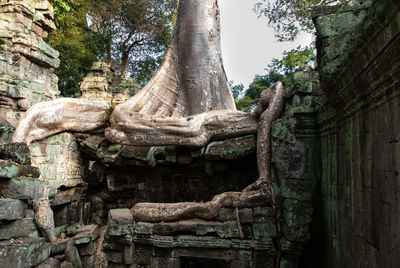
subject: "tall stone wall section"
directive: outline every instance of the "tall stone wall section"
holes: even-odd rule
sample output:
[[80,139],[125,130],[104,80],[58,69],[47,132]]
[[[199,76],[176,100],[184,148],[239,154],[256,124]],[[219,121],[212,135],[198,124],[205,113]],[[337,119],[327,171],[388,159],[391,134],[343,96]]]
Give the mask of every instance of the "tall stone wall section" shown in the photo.
[[0,116],[15,126],[24,115],[24,112],[31,106],[36,103],[53,99],[59,94],[57,87],[57,77],[53,72],[59,65],[59,53],[48,45],[44,40],[55,27],[53,20],[53,9],[47,0],[33,1],[14,1],[2,0],[0,3]]
[[396,0],[378,0],[374,1],[356,1],[352,7],[321,8],[315,12],[314,16],[317,32],[318,61],[322,87],[328,98],[321,110],[320,117],[322,152],[322,199],[321,218],[323,225],[324,260],[320,267],[397,267],[400,260],[400,239],[398,230],[400,225],[400,200],[399,196],[400,180],[400,2]]

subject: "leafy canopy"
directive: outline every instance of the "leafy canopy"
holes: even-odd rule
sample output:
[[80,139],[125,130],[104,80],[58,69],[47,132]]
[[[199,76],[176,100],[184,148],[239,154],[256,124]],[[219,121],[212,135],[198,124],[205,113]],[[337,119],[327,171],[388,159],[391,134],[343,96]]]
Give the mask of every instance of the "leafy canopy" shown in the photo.
[[112,41],[108,50],[108,59],[114,62],[115,69],[119,70],[122,76],[132,73],[135,64],[149,57],[157,57],[165,51],[171,40],[174,25],[176,17],[177,0],[131,0],[127,1],[123,0],[88,0],[92,3],[91,18],[91,28],[95,31],[110,36]]
[[104,47],[111,41],[90,30],[87,25],[86,16],[90,8],[90,4],[85,0],[70,0],[66,1],[56,0],[49,1],[54,5],[55,13],[55,19],[57,23],[57,29],[48,36],[48,41],[51,46],[60,52],[60,67],[54,71],[58,75],[59,81],[58,85],[62,96],[73,96],[80,91],[79,84],[90,69],[93,62],[96,61],[98,56],[104,53]]
[[145,84],[155,71],[161,59],[160,57],[166,49],[171,39],[174,24],[176,20],[176,14],[177,0],[88,0],[49,0],[54,7],[56,24],[58,29],[49,36],[48,43],[60,52],[60,67],[55,71],[59,78],[59,88],[63,96],[73,96],[79,93],[79,84],[90,70],[92,63],[98,60],[105,60],[112,63],[115,70],[123,76],[130,75],[141,84]]
[[351,0],[261,0],[255,4],[254,11],[261,17],[266,17],[268,20],[268,25],[274,29],[278,41],[293,41],[301,31],[309,32],[313,32],[313,25],[311,19],[311,12],[313,8],[320,5],[324,6],[348,3]]

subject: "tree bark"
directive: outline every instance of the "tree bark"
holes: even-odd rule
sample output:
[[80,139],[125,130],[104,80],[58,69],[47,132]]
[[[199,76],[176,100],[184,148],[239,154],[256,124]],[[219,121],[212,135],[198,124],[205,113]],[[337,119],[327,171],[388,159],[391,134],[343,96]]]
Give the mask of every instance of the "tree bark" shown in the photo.
[[167,51],[163,62],[155,75],[139,93],[125,103],[117,106],[112,117],[112,124],[117,124],[121,114],[136,112],[147,115],[180,117],[193,115],[216,110],[236,110],[234,101],[223,66],[220,44],[220,34],[219,11],[217,0],[182,0],[178,9],[178,18],[173,40]]

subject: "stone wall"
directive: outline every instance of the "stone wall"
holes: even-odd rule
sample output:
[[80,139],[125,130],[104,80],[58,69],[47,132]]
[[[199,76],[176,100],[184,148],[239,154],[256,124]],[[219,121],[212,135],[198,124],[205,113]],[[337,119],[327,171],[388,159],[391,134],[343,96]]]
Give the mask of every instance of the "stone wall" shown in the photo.
[[59,94],[57,87],[57,76],[52,72],[59,66],[58,52],[50,47],[44,40],[47,36],[49,32],[55,29],[53,18],[53,9],[47,0],[35,1],[12,1],[4,0],[0,2],[0,116],[15,126],[24,115],[24,112],[31,106],[36,103],[53,99]]
[[323,226],[323,237],[320,237],[325,247],[321,252],[325,261],[319,267],[397,267],[400,260],[400,238],[398,234],[400,223],[399,173],[400,167],[400,8],[400,2],[392,0],[378,0],[374,1],[355,1],[354,7],[319,8],[314,15],[317,31],[318,60],[322,86],[327,96],[326,104],[321,109],[320,118],[322,150],[322,198],[321,219]]

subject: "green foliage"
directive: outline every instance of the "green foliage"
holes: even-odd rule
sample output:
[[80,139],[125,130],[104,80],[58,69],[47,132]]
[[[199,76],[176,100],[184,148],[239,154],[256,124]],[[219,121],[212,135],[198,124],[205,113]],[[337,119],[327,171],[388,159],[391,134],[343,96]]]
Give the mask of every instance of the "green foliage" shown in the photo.
[[349,3],[349,0],[262,0],[255,4],[254,11],[260,16],[266,17],[268,20],[268,25],[274,29],[275,35],[279,41],[293,41],[301,31],[312,32],[313,30],[313,24],[311,20],[311,12],[314,7],[322,5],[323,6]]
[[256,75],[249,87],[245,90],[243,98],[239,96],[243,94],[243,84],[240,90],[240,85],[230,86],[235,98],[237,109],[246,112],[252,111],[257,106],[261,92],[269,87],[278,81],[281,81],[285,86],[288,82],[288,77],[295,72],[311,67],[315,59],[315,54],[312,46],[303,48],[299,47],[290,51],[284,51],[282,60],[274,59],[267,69],[267,74],[263,75]]
[[[114,62],[114,67],[124,76],[133,72],[136,63],[143,64],[149,63],[149,57],[155,58],[164,52],[171,40],[174,25],[176,18],[176,14],[177,0],[132,0],[128,1],[120,0],[90,0],[93,7],[90,14],[91,14],[92,29],[101,33],[107,32],[112,38],[112,45],[109,49],[108,54],[108,58]],[[144,66],[138,66],[139,70]],[[144,63],[140,61],[148,61]]]
[[86,15],[90,7],[87,1],[82,0],[69,1],[69,8],[59,9],[62,12],[58,16],[58,28],[49,36],[48,41],[51,46],[60,52],[60,66],[55,72],[59,78],[59,88],[62,96],[73,96],[79,92],[79,84],[86,75],[94,61],[104,52],[106,45],[111,40],[92,32],[87,26]]
[[256,75],[249,87],[245,92],[244,96],[236,101],[237,109],[247,112],[251,111],[257,106],[261,92],[272,85],[276,82],[285,80],[285,76],[274,71],[270,71],[265,75]]
[[63,21],[64,14],[72,9],[72,6],[73,0],[49,0],[49,1],[52,5],[54,9],[54,12],[55,22],[57,26],[58,27],[61,21]]
[[163,56],[154,57],[148,56],[148,57],[142,60],[137,61],[134,65],[132,71],[132,75],[131,75],[135,82],[142,86],[146,85],[149,80],[150,80],[157,70],[163,59]]
[[315,61],[316,57],[315,52],[315,48],[312,46],[306,46],[303,48],[300,46],[296,47],[298,48],[283,52],[283,58],[280,60],[274,58],[271,63],[268,67],[272,70],[279,73],[283,73],[287,76],[295,72],[303,70],[310,66]]

